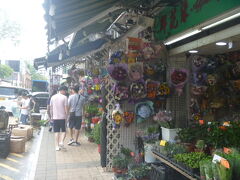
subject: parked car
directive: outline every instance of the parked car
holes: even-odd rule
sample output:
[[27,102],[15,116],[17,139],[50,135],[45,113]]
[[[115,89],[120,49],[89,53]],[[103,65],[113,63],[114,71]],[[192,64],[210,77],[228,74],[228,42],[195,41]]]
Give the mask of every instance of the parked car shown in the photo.
[[0,107],[3,106],[7,109],[4,110],[7,112],[11,115],[16,115],[16,117],[18,113],[16,112],[17,110],[18,104],[17,106],[18,97],[21,96],[22,93],[26,93],[27,95],[29,93],[28,90],[25,89],[20,87],[10,86],[6,86],[0,85]]
[[47,107],[47,102],[49,98],[49,93],[47,92],[34,92],[31,94],[33,98],[38,105],[40,109],[46,109]]

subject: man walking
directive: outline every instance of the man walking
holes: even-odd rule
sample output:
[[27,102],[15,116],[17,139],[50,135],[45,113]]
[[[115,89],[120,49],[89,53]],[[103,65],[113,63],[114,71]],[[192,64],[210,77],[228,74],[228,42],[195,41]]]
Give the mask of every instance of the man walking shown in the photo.
[[66,95],[67,91],[68,90],[66,86],[62,86],[59,88],[59,92],[51,97],[50,103],[50,107],[51,115],[53,122],[53,128],[55,135],[56,147],[56,151],[58,151],[62,148],[63,150],[64,146],[64,140],[66,136],[66,122],[68,111],[68,104]]
[[[78,141],[80,130],[82,122],[82,112],[84,103],[86,98],[83,95],[84,91],[81,89],[79,92],[79,87],[77,86],[71,88],[71,94],[68,100],[69,114],[69,124],[70,134],[71,138],[68,144],[69,145],[80,145],[80,143]],[[73,134],[75,134],[75,136],[73,139]],[[73,133],[73,129],[74,127],[74,131]]]

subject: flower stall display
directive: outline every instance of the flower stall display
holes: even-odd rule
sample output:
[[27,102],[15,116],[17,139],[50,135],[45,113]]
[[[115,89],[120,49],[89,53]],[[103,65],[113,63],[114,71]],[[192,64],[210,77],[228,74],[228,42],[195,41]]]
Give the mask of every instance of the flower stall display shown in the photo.
[[134,120],[135,118],[135,116],[134,112],[130,111],[125,111],[123,116],[124,118],[124,123],[127,128]]
[[125,80],[128,76],[128,68],[127,64],[113,64],[109,65],[107,69],[108,71],[108,72],[113,79],[117,81],[121,81]]
[[114,99],[117,101],[121,101],[126,100],[130,97],[129,92],[129,88],[126,84],[122,83],[116,83],[114,89]]
[[143,77],[143,64],[139,62],[137,63],[132,63],[128,65],[129,67],[129,73],[128,71],[129,75],[129,79],[132,81],[138,81],[142,79]]
[[130,87],[130,91],[131,97],[133,100],[137,100],[142,99],[146,97],[146,93],[145,84],[143,81],[138,81],[140,82],[135,82],[131,83]]
[[113,128],[120,128],[120,125],[123,120],[123,113],[121,109],[120,108],[120,104],[116,104],[116,106],[112,113],[113,124]]

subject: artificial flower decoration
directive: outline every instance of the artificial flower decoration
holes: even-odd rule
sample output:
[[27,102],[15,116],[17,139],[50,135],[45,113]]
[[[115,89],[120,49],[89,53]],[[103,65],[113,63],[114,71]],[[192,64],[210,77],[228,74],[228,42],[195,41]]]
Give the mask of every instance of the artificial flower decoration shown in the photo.
[[122,59],[123,55],[124,57],[124,52],[122,51],[117,51],[113,53],[110,58],[109,63],[110,64],[116,64],[121,63]]
[[146,83],[146,89],[147,93],[146,97],[152,99],[156,98],[157,94],[158,86],[158,82],[153,81],[151,80],[147,80]]
[[201,70],[202,69],[203,69],[207,62],[207,59],[205,57],[197,56],[199,55],[196,55],[192,56],[192,67],[193,71],[195,71],[196,72]]
[[130,93],[133,99],[139,99],[144,98],[146,97],[146,93],[145,86],[144,82],[135,82],[131,84],[130,87]]
[[114,88],[114,99],[117,101],[125,100],[129,98],[129,87],[126,85],[121,83],[117,83]]
[[170,94],[170,86],[169,88],[168,84],[164,83],[160,83],[158,87],[157,94],[157,96],[166,96]]
[[174,125],[172,116],[172,112],[170,111],[165,110],[163,111],[164,110],[159,110],[159,111],[153,118],[153,120],[157,122],[160,126],[167,128],[174,128]]
[[135,109],[135,111],[137,123],[140,123],[144,121],[152,116],[154,112],[153,103],[152,101],[147,101],[143,102],[136,104]]
[[143,49],[142,50],[143,56],[145,60],[151,60],[151,59],[154,55],[154,49],[152,48],[150,43],[144,43],[143,45]]
[[204,69],[207,73],[214,73],[215,72],[217,67],[218,67],[219,64],[216,58],[213,58],[209,59]]
[[235,63],[232,69],[233,79],[239,79],[240,75],[240,61],[239,61]]
[[217,81],[217,75],[215,74],[209,74],[207,77],[207,81],[209,86],[213,86],[216,85]]
[[204,86],[192,85],[191,90],[192,94],[197,96],[202,95],[206,92],[207,88],[207,86]]
[[132,81],[137,81],[143,78],[143,64],[141,63],[132,63],[134,64],[129,64],[129,79]]
[[144,75],[146,79],[150,79],[159,80],[161,77],[163,80],[166,75],[166,66],[162,63],[144,63]]
[[108,68],[107,68],[110,75],[113,79],[118,81],[122,81],[126,79],[128,75],[128,68],[127,64],[117,64],[113,65],[109,65]]
[[120,104],[116,104],[115,106],[116,106],[112,113],[113,125],[114,128],[120,128],[120,125],[123,120],[123,113],[121,109],[120,108]]
[[127,128],[132,122],[133,122],[135,117],[134,112],[130,111],[126,111],[126,113],[125,111],[123,117],[124,115],[124,122],[126,123],[124,123]]
[[192,78],[193,76],[192,82],[193,84],[198,85],[205,85],[207,80],[207,74],[206,73],[198,72],[194,72]]
[[188,77],[188,71],[185,69],[174,69],[169,73],[171,73],[170,76],[171,84],[175,87],[176,91],[179,96],[182,94],[184,85],[186,84]]

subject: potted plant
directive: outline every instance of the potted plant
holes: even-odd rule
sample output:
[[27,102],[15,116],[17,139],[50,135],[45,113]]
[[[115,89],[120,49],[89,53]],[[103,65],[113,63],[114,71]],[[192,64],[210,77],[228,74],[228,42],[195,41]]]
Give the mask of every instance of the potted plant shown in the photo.
[[128,171],[127,167],[128,169],[128,165],[129,161],[126,158],[119,155],[118,155],[114,157],[113,156],[112,165],[112,169],[114,173],[119,174],[124,174]]
[[95,143],[98,144],[98,151],[100,154],[101,150],[101,145],[100,147],[101,143],[101,123],[96,124],[94,125],[93,134],[93,138]]
[[196,148],[195,151],[198,152],[203,152],[205,148],[205,141],[203,140],[199,140],[196,142],[196,146],[195,144]]
[[128,173],[131,179],[132,180],[150,180],[150,176],[151,166],[148,165],[144,163],[140,163],[142,164],[138,164],[134,166],[130,169]]
[[162,139],[171,142],[175,142],[175,139],[179,130],[178,128],[175,128],[175,121],[173,120],[171,111],[164,111],[160,110],[153,118],[154,122],[155,121],[161,126],[162,130]]

